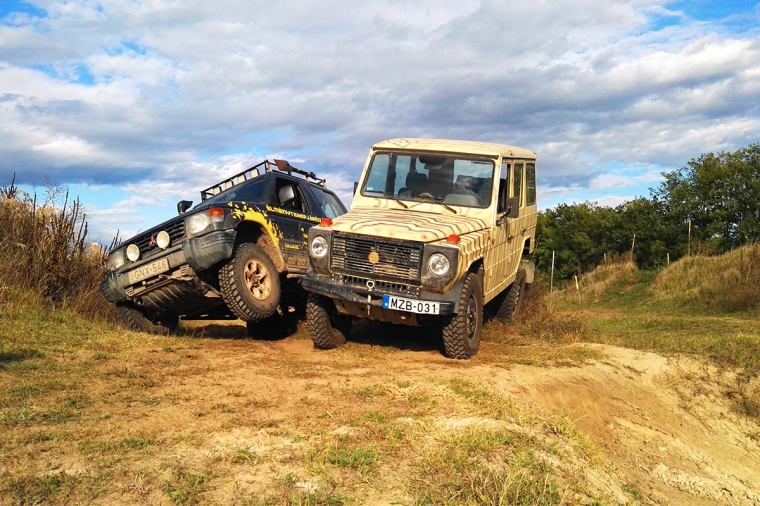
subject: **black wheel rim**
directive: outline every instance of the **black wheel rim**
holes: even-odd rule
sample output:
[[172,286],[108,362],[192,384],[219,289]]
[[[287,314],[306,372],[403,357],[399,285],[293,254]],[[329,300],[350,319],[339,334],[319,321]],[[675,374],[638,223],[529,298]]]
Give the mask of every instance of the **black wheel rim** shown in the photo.
[[521,294],[521,288],[519,284],[517,284],[516,287],[516,294],[514,306],[512,313],[512,315],[515,315],[517,311],[519,305]]
[[477,325],[477,303],[475,299],[474,295],[471,295],[468,300],[466,316],[467,316],[467,336],[469,341],[472,342],[475,337]]

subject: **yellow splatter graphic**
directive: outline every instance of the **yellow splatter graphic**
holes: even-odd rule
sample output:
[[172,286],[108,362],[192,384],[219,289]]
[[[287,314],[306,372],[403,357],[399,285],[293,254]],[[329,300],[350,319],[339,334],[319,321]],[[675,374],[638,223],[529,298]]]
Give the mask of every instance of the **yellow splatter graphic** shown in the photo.
[[279,240],[283,235],[276,223],[270,219],[266,211],[256,208],[251,208],[244,201],[240,205],[229,202],[228,206],[233,208],[232,213],[233,218],[245,221],[251,221],[261,225],[267,231],[277,247],[279,247]]

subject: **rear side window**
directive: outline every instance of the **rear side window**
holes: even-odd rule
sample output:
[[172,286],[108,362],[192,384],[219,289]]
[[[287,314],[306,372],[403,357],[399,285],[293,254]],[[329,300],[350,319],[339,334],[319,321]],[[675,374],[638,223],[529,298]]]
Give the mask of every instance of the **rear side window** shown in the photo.
[[535,164],[530,163],[526,165],[526,190],[527,204],[528,206],[536,204],[536,177]]
[[521,208],[523,204],[522,191],[522,186],[523,172],[524,164],[515,164],[514,174],[513,197],[519,197],[519,205]]
[[323,212],[325,217],[330,218],[334,218],[345,213],[343,207],[335,195],[312,186],[311,189]]

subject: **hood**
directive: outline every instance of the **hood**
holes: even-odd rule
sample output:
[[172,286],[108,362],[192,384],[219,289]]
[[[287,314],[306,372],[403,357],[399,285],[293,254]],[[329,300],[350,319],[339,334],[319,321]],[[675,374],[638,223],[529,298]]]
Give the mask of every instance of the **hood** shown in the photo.
[[430,242],[445,239],[452,234],[457,234],[461,235],[486,228],[485,222],[481,219],[456,215],[446,215],[409,210],[395,210],[364,208],[355,208],[343,215],[334,219],[331,229],[339,232],[369,235],[393,239],[406,240],[422,242]]

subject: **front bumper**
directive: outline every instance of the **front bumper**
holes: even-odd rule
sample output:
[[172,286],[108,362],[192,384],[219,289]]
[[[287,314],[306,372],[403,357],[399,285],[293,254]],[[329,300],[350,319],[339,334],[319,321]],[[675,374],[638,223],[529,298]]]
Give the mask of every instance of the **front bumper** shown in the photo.
[[439,294],[421,291],[418,297],[413,297],[400,293],[384,292],[377,290],[371,290],[355,286],[335,283],[329,276],[318,274],[311,269],[309,273],[301,282],[303,287],[308,291],[334,299],[359,305],[369,314],[369,308],[378,308],[384,311],[402,312],[383,308],[383,295],[389,295],[429,302],[435,302],[440,304],[440,315],[454,314],[458,311],[459,301],[461,294],[461,283],[457,283],[446,294]]
[[101,283],[101,292],[108,301],[114,303],[130,299],[130,284],[128,278],[128,272],[161,259],[166,258],[169,264],[169,270],[166,274],[172,273],[183,266],[189,265],[194,271],[202,271],[223,260],[230,258],[234,249],[235,230],[222,230],[209,233],[203,236],[189,239],[178,245],[168,249],[161,254],[131,262],[117,270],[108,272],[105,279]]

